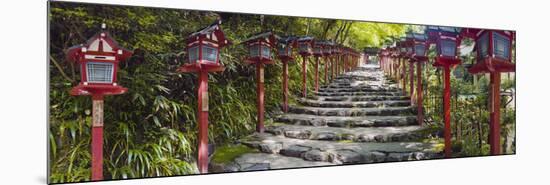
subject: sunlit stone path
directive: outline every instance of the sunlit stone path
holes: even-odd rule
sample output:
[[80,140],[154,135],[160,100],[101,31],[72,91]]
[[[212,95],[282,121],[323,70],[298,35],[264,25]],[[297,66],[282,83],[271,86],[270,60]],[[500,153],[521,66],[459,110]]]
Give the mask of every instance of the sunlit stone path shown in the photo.
[[310,97],[298,101],[298,105],[291,106],[288,113],[278,116],[273,124],[267,125],[265,133],[256,133],[240,140],[240,143],[259,152],[243,154],[232,162],[223,165],[211,164],[213,172],[259,170],[348,164],[370,163],[396,161],[421,160],[440,157],[435,143],[427,142],[426,138],[433,133],[427,128],[418,125],[415,114],[415,109],[410,100],[395,83],[387,80],[377,65],[363,65],[354,71],[348,72],[334,79],[331,84],[322,87]]

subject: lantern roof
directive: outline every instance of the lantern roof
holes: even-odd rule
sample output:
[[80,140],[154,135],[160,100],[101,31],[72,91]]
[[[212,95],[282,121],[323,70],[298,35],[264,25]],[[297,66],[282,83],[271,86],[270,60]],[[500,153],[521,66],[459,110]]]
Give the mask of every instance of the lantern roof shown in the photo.
[[209,39],[218,43],[220,48],[230,44],[232,43],[230,41],[226,39],[224,32],[222,30],[220,24],[221,26],[222,21],[218,19],[213,23],[210,25],[195,32],[190,34],[187,38],[187,42],[189,43],[199,39],[197,38],[209,38]]
[[272,46],[274,46],[280,38],[279,36],[275,34],[271,31],[265,31],[267,32],[263,32],[255,34],[251,36],[242,43],[248,43],[255,42],[261,40],[265,41],[267,43]]
[[117,55],[119,60],[124,60],[132,55],[132,51],[129,50],[120,46],[117,41],[112,38],[109,32],[105,31],[105,24],[102,25],[102,30],[87,40],[85,44],[79,44],[71,47],[67,49],[66,53],[66,57],[68,61],[72,62],[76,62],[84,52],[93,52],[94,54]]
[[292,45],[294,46],[296,42],[297,38],[298,37],[292,36],[282,36],[278,38],[278,43],[284,45]]
[[413,33],[413,36],[415,41],[419,41],[422,42],[427,40],[427,35],[424,33]]
[[462,30],[461,28],[460,35],[462,36],[474,39],[477,39],[483,32],[488,31],[495,31],[506,35],[512,37],[510,38],[515,38],[515,33],[514,31],[502,30],[483,29],[476,28],[463,28]]
[[438,26],[427,26],[426,33],[431,37],[436,36],[436,34],[440,34],[448,36],[454,36],[458,35],[461,31],[461,28],[456,27]]
[[313,46],[314,38],[315,37],[308,36],[304,36],[297,39],[298,42],[308,42],[312,43]]
[[406,41],[407,40],[415,38],[414,37],[414,33],[412,32],[407,32],[405,36]]
[[328,44],[330,47],[331,43],[328,41],[324,40],[317,40],[315,43],[315,45],[327,46]]

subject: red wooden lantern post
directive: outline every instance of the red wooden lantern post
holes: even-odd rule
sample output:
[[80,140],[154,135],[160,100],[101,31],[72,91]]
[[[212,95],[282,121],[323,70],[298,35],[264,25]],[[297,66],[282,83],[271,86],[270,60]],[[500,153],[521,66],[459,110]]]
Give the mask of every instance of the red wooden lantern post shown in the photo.
[[91,181],[103,180],[103,127],[104,111],[103,113],[104,96],[111,95],[117,95],[125,93],[127,89],[117,84],[117,79],[118,63],[130,57],[132,52],[121,47],[118,44],[105,29],[104,23],[101,31],[88,40],[86,44],[77,45],[68,49],[66,57],[68,61],[77,63],[80,67],[81,81],[77,86],[71,89],[70,94],[74,96],[84,95],[87,96],[92,96],[92,115],[91,154],[91,161],[92,165],[91,176]]
[[293,56],[292,55],[292,50],[296,45],[296,38],[292,37],[285,37],[279,39],[277,53],[278,58],[280,59],[283,65],[283,85],[282,83],[283,91],[283,98],[282,109],[284,113],[288,112],[288,62],[294,60]]
[[437,47],[437,57],[436,55],[434,66],[443,68],[444,72],[443,106],[444,110],[444,118],[445,126],[444,130],[445,146],[445,157],[451,157],[451,144],[450,105],[450,68],[461,63],[458,53],[458,48],[460,45],[461,39],[459,34],[459,29],[450,27],[428,26],[427,30],[430,42],[436,43]]
[[314,45],[313,55],[315,58],[315,82],[314,87],[315,85],[315,91],[318,91],[319,89],[319,61],[322,56],[323,58],[324,53],[323,52],[325,46],[325,42],[321,41],[317,41]]
[[398,50],[397,46],[394,46],[390,48],[390,51],[389,56],[390,62],[388,63],[388,67],[390,72],[390,76],[395,80],[396,80],[397,84],[398,84],[396,77],[396,72],[395,68],[398,57],[399,49]]
[[[417,66],[416,70],[417,78],[416,96],[417,116],[417,120],[420,126],[423,124],[424,117],[423,110],[423,90],[422,85],[423,87],[422,78],[422,64],[428,60],[427,55],[428,46],[427,43],[427,37],[425,34],[415,33],[413,35],[412,45],[413,53],[411,59],[411,67],[415,62]],[[411,75],[411,79],[413,78]]]
[[343,73],[346,73],[348,70],[348,63],[349,55],[349,51],[347,47],[344,47],[343,50]]
[[332,50],[334,54],[335,60],[332,62],[334,63],[333,68],[333,79],[337,77],[339,74],[339,64],[341,57],[341,49],[339,45],[334,45],[334,46]]
[[379,63],[385,75],[388,75],[388,71],[389,55],[389,48],[384,48],[380,50],[379,50],[378,54],[377,52],[379,59]]
[[314,38],[306,36],[307,37],[302,37],[297,40],[298,44],[299,52],[303,59],[302,64],[302,87],[303,91],[302,92],[302,96],[305,98],[307,95],[307,57],[312,55],[313,53]]
[[414,48],[414,37],[413,33],[407,33],[406,38],[406,51],[407,51],[406,55],[406,59],[408,62],[409,71],[409,75],[408,79],[410,83],[409,84],[409,93],[410,99],[413,104],[415,103],[414,90],[414,65],[413,60]]
[[512,42],[515,37],[515,33],[511,31],[489,30],[467,28],[462,30],[462,35],[468,37],[473,38],[476,42],[475,48],[477,57],[476,58],[476,62],[468,71],[473,74],[486,73],[490,73],[490,97],[489,101],[490,117],[490,130],[489,137],[490,151],[491,155],[497,155],[501,154],[500,143],[500,74],[506,72],[515,72],[515,63],[512,63]]
[[200,173],[208,173],[208,113],[209,109],[208,102],[208,72],[220,72],[225,69],[220,62],[220,57],[219,53],[220,49],[231,43],[226,38],[220,26],[221,21],[219,20],[209,26],[189,35],[186,40],[187,62],[176,70],[179,72],[190,73],[198,73],[198,81],[199,87],[197,88],[198,108],[198,124],[199,128],[198,133],[198,166]]
[[266,32],[255,35],[244,41],[247,46],[249,51],[249,55],[245,62],[249,64],[254,64],[256,67],[257,94],[257,98],[258,122],[256,126],[256,131],[260,133],[264,132],[264,73],[264,65],[269,64],[273,64],[272,56],[271,52],[272,48],[276,45],[278,37],[270,31]]
[[405,39],[403,36],[400,41],[398,46],[399,48],[399,57],[398,59],[400,64],[399,65],[400,76],[398,77],[398,81],[402,82],[401,83],[402,89],[403,94],[406,94],[406,66],[407,48],[407,44]]
[[325,84],[328,84],[329,82],[329,78],[328,80],[329,75],[329,71],[328,70],[331,63],[332,47],[333,44],[329,41],[328,41],[323,44],[325,44],[323,49],[324,63],[325,69],[324,76],[324,80]]

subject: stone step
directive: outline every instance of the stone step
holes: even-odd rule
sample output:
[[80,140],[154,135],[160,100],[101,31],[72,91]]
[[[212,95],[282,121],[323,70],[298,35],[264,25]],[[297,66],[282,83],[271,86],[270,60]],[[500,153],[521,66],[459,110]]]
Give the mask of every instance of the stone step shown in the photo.
[[349,101],[353,102],[372,101],[393,101],[406,100],[410,100],[410,96],[333,96],[329,97],[323,96],[312,96],[311,99],[319,101],[336,102],[342,102]]
[[309,167],[328,166],[335,165],[335,163],[315,161],[308,161],[300,158],[290,157],[285,156],[277,154],[261,153],[247,153],[238,157],[233,161],[227,164],[214,164],[211,162],[209,170],[211,172],[217,173],[224,172],[231,172],[254,171],[262,170],[279,169],[296,168]]
[[297,125],[301,125],[318,126],[322,127],[326,126],[333,127],[375,127],[398,126],[403,126],[418,125],[416,116],[368,116],[364,117],[360,116],[354,117],[330,116],[322,116],[302,114],[285,114],[275,118],[275,121],[280,122]]
[[409,106],[411,105],[410,100],[400,100],[394,101],[390,100],[378,101],[322,101],[306,99],[299,99],[298,102],[302,104],[302,105],[314,107],[321,107],[344,108],[349,108],[358,107],[363,108],[386,107],[392,107]]
[[276,135],[284,136],[290,138],[301,139],[318,140],[339,141],[344,140],[356,142],[403,142],[418,141],[421,139],[426,138],[429,133],[428,127],[416,126],[385,127],[377,127],[367,128],[363,127],[359,128],[322,127],[295,125],[272,125],[266,127],[266,132]]
[[381,81],[357,81],[353,83],[333,83],[326,85],[320,86],[320,88],[353,88],[362,87],[360,88],[367,87],[380,87],[387,88],[393,85],[394,87],[396,83],[384,83]]
[[403,96],[403,93],[400,91],[396,91],[394,92],[314,92],[314,95],[321,96]]
[[290,157],[301,158],[308,161],[314,161],[329,162],[337,164],[351,164],[381,162],[419,160],[439,157],[439,151],[436,151],[435,143],[409,142],[368,143],[357,143],[313,140],[307,140],[288,138],[281,136],[277,136],[267,133],[256,133],[239,141],[250,147],[255,148],[264,153],[279,154]]
[[305,114],[325,116],[385,116],[406,115],[410,115],[415,114],[416,109],[412,106],[402,107],[395,107],[373,108],[326,108],[318,107],[296,106],[289,106],[289,112],[297,114]]
[[330,92],[334,93],[343,92],[390,92],[388,93],[402,92],[400,89],[396,88],[386,88],[378,87],[372,86],[374,87],[358,87],[338,88],[321,88],[317,91],[320,92]]

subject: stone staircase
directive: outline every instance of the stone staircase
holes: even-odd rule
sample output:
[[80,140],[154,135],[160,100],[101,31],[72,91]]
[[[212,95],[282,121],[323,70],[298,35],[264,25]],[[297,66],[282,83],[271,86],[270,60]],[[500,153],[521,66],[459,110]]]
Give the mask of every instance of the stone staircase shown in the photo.
[[420,160],[441,157],[436,148],[436,143],[428,142],[423,142],[432,132],[426,127],[418,126],[415,109],[411,104],[409,97],[405,96],[395,83],[386,80],[378,66],[366,65],[338,77],[330,84],[322,87],[310,97],[297,100],[300,105],[290,106],[288,112],[277,117],[274,124],[266,125],[266,133],[256,133],[240,140],[241,144],[257,149],[258,153],[249,153],[236,158],[231,164],[212,169],[216,172],[229,171],[244,171],[318,166],[345,164],[355,164],[398,161]]

